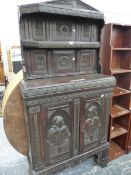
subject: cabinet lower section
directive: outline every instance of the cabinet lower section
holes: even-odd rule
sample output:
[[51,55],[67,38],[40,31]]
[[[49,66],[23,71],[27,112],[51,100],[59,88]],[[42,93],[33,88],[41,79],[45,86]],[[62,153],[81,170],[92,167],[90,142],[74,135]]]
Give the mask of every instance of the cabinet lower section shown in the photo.
[[58,171],[63,169],[64,168],[69,167],[73,165],[82,161],[83,159],[83,161],[88,158],[92,156],[95,156],[95,160],[101,167],[105,167],[107,165],[108,161],[108,150],[109,144],[107,143],[104,144],[94,149],[91,150],[93,151],[86,152],[82,154],[75,156],[67,160],[63,161],[58,164],[54,164],[53,166],[42,168],[41,170],[37,171],[33,171],[30,163],[29,174],[30,175],[45,175],[52,174]]
[[76,77],[72,76],[68,77],[68,82],[64,84],[62,83],[56,83],[64,80],[67,81],[67,78],[57,78],[56,82],[54,83],[54,79],[51,79],[53,83],[47,86],[47,80],[43,80],[43,85],[41,85],[42,81],[38,81],[41,86],[34,88],[30,89],[31,81],[29,85],[25,83],[26,82],[21,83],[21,90],[24,95],[25,108],[28,134],[30,143],[29,146],[30,153],[29,154],[30,170],[30,174],[37,175],[44,175],[52,174],[57,171],[64,168],[72,165],[89,157],[94,155],[96,158],[96,162],[102,166],[106,166],[108,159],[108,149],[109,145],[107,141],[108,132],[109,116],[109,107],[110,99],[112,92],[112,87],[114,84],[114,78],[103,78],[102,75],[91,75],[87,81],[85,75],[85,80],[77,79],[74,81]]

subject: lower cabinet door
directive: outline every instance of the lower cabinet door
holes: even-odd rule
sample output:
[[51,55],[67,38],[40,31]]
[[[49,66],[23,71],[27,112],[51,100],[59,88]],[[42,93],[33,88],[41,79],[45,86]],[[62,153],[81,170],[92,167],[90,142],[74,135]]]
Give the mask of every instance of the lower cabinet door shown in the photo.
[[90,150],[95,147],[99,145],[101,139],[102,123],[102,98],[99,98],[88,100],[84,98],[81,98],[80,105],[80,152],[84,152]]
[[32,126],[30,127],[31,137],[31,141],[32,157],[33,165],[35,170],[39,170],[42,166],[47,166],[58,163],[71,157],[72,157],[73,151],[73,145],[74,135],[73,137],[74,129],[74,104],[73,100],[68,100],[68,102],[61,102],[61,101],[51,104],[41,105],[39,113],[30,115],[30,119],[32,120]]

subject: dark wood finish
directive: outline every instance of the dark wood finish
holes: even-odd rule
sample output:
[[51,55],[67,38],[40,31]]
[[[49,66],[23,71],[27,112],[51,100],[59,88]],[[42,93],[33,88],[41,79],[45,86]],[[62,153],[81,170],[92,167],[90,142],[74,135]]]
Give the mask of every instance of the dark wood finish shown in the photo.
[[115,82],[114,77],[110,77],[98,74],[99,66],[99,57],[100,35],[104,22],[104,17],[102,13],[79,0],[74,0],[70,1],[66,0],[60,0],[56,1],[52,1],[30,5],[20,6],[20,32],[24,72],[25,79],[21,82],[20,87],[24,102],[25,102],[25,110],[27,113],[27,127],[30,143],[30,154],[28,155],[30,164],[30,175],[53,174],[59,170],[83,160],[91,156],[96,156],[96,162],[103,167],[107,165],[108,159],[108,151],[109,145],[107,140],[109,117],[109,102]]
[[43,78],[59,76],[71,75],[87,73],[96,73],[97,71],[97,60],[98,50],[92,49],[75,49],[77,50],[69,49],[58,49],[46,50],[39,49],[35,50],[31,49],[27,49],[23,50],[24,54],[25,62],[24,60],[25,66],[25,68],[27,72],[26,74],[26,78],[29,79]]
[[26,123],[23,99],[21,94],[19,86],[19,82],[23,79],[23,74],[21,70],[16,76],[14,79],[14,81],[11,81],[7,87],[5,92],[4,95],[2,105],[2,111],[4,118],[3,116],[4,129],[7,137],[10,143],[17,151],[21,153],[21,154],[28,155],[29,151],[28,138],[26,130],[25,122]]
[[109,152],[109,159],[111,160],[115,159],[115,158],[125,154],[125,152],[120,146],[115,143],[116,142],[111,141],[110,143]]
[[110,161],[116,157],[124,154],[128,150],[129,152],[130,138],[130,115],[131,87],[131,43],[130,45],[131,39],[130,35],[131,33],[131,26],[122,25],[118,24],[106,24],[103,29],[102,34],[102,39],[101,52],[100,52],[102,68],[102,73],[109,75],[113,75],[115,77],[116,81],[116,86],[114,90],[113,89],[113,94],[111,102],[111,108],[110,113],[111,117],[110,119],[109,136],[109,140],[111,144],[109,153],[110,157]]
[[[105,76],[97,74],[91,74],[89,75],[84,75],[84,79],[82,81],[83,75],[70,76],[64,77],[54,78],[39,80],[22,81],[20,86],[24,99],[26,102],[26,106],[28,122],[28,130],[30,138],[32,154],[30,156],[31,161],[32,159],[32,164],[34,171],[38,171],[42,168],[42,172],[46,172],[50,174],[52,170],[55,171],[64,167],[69,163],[73,164],[77,161],[82,160],[91,155],[98,155],[96,160],[101,166],[105,166],[108,159],[107,155],[108,151],[107,133],[108,129],[109,109],[109,99],[111,94],[112,86],[112,82],[114,85],[114,79],[105,77]],[[100,149],[101,145],[104,148]],[[106,86],[108,81],[108,86]],[[106,155],[106,159],[104,158]]]
[[127,133],[127,130],[122,127],[119,125],[114,123],[112,126],[111,133],[111,139],[115,138],[122,135]]
[[129,94],[130,92],[130,91],[119,87],[115,87],[113,91],[113,96],[115,96],[113,97],[118,96],[126,94]]
[[130,113],[130,111],[116,104],[112,105],[110,112],[111,112],[111,117],[114,118],[124,115]]

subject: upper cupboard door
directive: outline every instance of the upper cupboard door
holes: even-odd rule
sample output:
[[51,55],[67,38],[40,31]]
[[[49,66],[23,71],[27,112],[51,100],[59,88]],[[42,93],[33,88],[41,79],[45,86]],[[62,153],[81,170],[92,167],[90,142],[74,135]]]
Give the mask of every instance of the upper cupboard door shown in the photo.
[[75,72],[75,67],[76,63],[75,52],[74,50],[54,50],[53,53],[53,72],[56,74],[65,74],[63,75],[67,74]]
[[61,19],[62,20],[54,20],[52,23],[50,33],[51,40],[56,41],[75,41],[76,36],[75,38],[76,33],[75,24],[74,25],[73,21]]

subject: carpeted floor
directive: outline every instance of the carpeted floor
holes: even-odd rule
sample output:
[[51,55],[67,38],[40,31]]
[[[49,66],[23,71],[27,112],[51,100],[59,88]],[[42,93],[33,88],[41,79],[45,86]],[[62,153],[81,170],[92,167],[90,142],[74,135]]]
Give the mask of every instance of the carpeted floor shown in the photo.
[[[102,168],[95,163],[93,158],[91,158],[81,163],[76,165],[77,166],[70,167],[62,171],[55,174],[56,175],[131,175],[131,153],[128,154],[123,156],[113,161],[109,162],[107,167],[103,168]],[[0,117],[0,175],[28,175],[28,167],[27,158],[16,151],[15,151],[9,143],[5,135],[3,127],[3,118]]]

